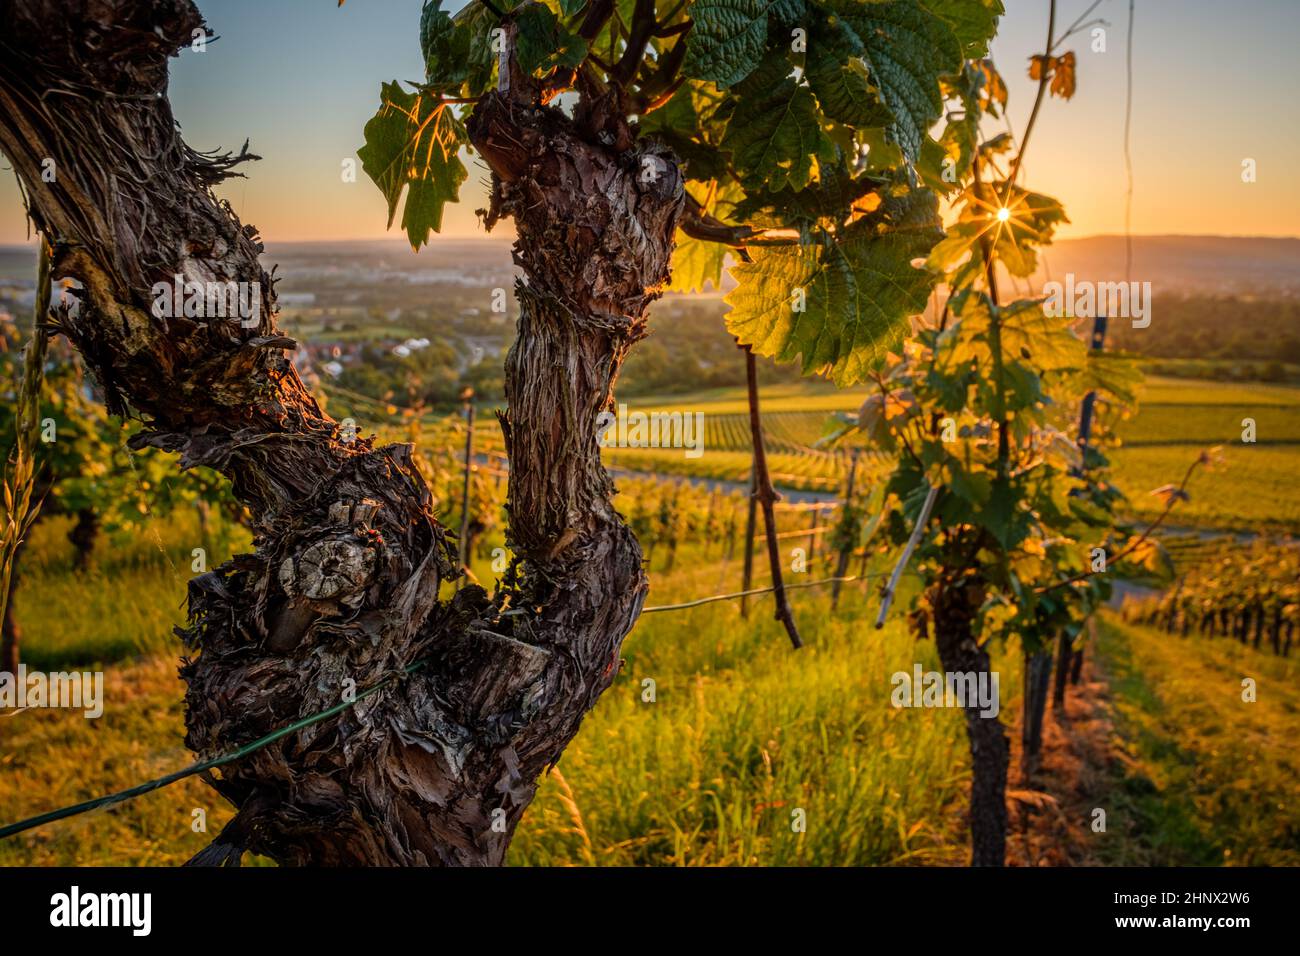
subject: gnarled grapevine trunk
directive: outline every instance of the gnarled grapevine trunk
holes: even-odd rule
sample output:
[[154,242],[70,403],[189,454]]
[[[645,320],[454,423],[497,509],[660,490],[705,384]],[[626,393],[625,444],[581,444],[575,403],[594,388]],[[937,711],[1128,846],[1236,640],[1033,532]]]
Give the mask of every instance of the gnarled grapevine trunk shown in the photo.
[[[982,716],[978,705],[968,700],[963,707],[972,761],[970,820],[973,866],[1000,866],[1004,865],[1007,821],[1006,792],[1009,745],[1003,725],[997,716]],[[991,673],[989,654],[978,643],[974,629],[975,618],[985,596],[983,583],[956,560],[945,561],[945,571],[927,591],[927,600],[932,611],[934,634],[940,660],[945,672],[983,676]]]
[[[319,409],[284,354],[292,344],[273,327],[274,282],[259,265],[260,242],[210,190],[240,158],[197,155],[180,138],[165,95],[168,61],[204,24],[190,0],[0,0],[0,145],[24,184],[33,221],[54,245],[56,274],[80,280],[79,308],[58,315],[58,325],[85,357],[114,412],[141,415],[148,428],[135,440],[179,453],[182,467],[204,464],[224,473],[251,514],[256,550],[190,582],[186,663],[187,745],[208,757],[347,700],[349,693],[401,675],[333,720],[305,729],[226,768],[213,785],[240,809],[231,824],[195,862],[229,864],[251,849],[290,864],[497,864],[543,770],[553,764],[617,669],[619,647],[643,605],[646,589],[638,545],[609,503],[613,488],[599,461],[595,416],[612,405],[612,386],[628,347],[643,333],[646,307],[665,278],[683,189],[676,165],[667,155],[628,148],[539,104],[527,82],[480,102],[470,126],[497,179],[493,213],[517,218],[522,317],[506,367],[510,411],[502,418],[511,459],[509,539],[517,559],[499,595],[471,586],[440,603],[438,585],[454,572],[454,554],[406,447],[351,437]],[[152,288],[181,281],[249,283],[265,306],[253,322],[214,316],[157,317]]]

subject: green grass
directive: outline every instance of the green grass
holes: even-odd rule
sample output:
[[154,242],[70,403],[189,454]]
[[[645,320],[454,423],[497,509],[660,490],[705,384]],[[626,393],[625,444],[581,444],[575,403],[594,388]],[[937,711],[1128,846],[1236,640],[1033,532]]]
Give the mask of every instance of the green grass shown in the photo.
[[[605,449],[602,457],[607,467],[667,475],[678,475],[702,479],[715,479],[748,484],[752,459],[749,451],[708,450],[698,458],[686,458],[680,449],[651,448],[621,449]],[[813,491],[834,492],[840,489],[847,465],[827,455],[796,454],[776,452],[768,455],[768,470],[773,483],[781,487]]]
[[[1293,478],[1300,466],[1300,388],[1281,385],[1242,384],[1155,378],[1148,380],[1135,417],[1119,424],[1116,430],[1125,445],[1112,453],[1116,482],[1129,498],[1132,513],[1149,518],[1160,512],[1164,504],[1150,494],[1155,488],[1178,482],[1202,449],[1219,446],[1222,463],[1211,470],[1198,469],[1189,486],[1190,501],[1179,504],[1169,519],[1170,524],[1218,529],[1270,529],[1293,531],[1300,529],[1300,487]],[[1242,442],[1242,419],[1253,418],[1257,425],[1256,443]]]
[[1122,425],[1119,430],[1126,447],[1153,445],[1242,445],[1243,419],[1250,418],[1256,422],[1256,445],[1294,444],[1300,441],[1300,405],[1275,405],[1263,403],[1222,404],[1198,402],[1179,404],[1143,404],[1135,419]]
[[[830,616],[827,597],[811,589],[794,593],[807,648],[795,653],[771,616],[770,598],[757,600],[745,620],[734,602],[644,616],[624,646],[627,666],[591,715],[526,817],[509,858],[513,864],[860,864],[961,862],[966,853],[960,819],[968,756],[961,721],[954,711],[891,708],[889,675],[918,661],[935,668],[932,643],[917,643],[897,621],[879,633],[863,624],[869,612],[861,589],[847,588],[840,617]],[[183,744],[183,720],[169,615],[183,594],[160,555],[152,565],[140,555],[142,588],[128,605],[104,577],[59,581],[58,557],[46,557],[47,574],[28,577],[29,662],[58,657],[62,666],[122,658],[108,665],[105,717],[91,722],[67,711],[33,711],[0,718],[5,754],[0,760],[0,804],[5,822],[125,787],[189,763]],[[191,856],[208,838],[191,830],[192,810],[205,809],[211,835],[229,815],[213,792],[195,780],[115,808],[48,826],[0,844],[0,864],[176,864]],[[723,561],[720,542],[707,552],[683,547],[671,575],[653,569],[650,605],[739,588],[739,560]],[[84,599],[103,592],[101,642],[42,644],[60,624],[32,611],[59,588],[80,589]],[[142,657],[112,638],[138,620],[153,621],[139,637],[152,652]],[[794,808],[806,811],[806,832],[790,828]],[[641,700],[646,678],[656,681],[656,702]],[[490,569],[478,566],[479,576],[490,583]]]
[[[876,602],[859,588],[848,588],[840,617],[831,615],[825,594],[811,589],[793,593],[806,648],[795,654],[771,616],[770,598],[759,599],[745,620],[734,602],[643,616],[623,649],[627,666],[587,720],[522,823],[509,857],[512,864],[774,865],[943,864],[966,860],[962,815],[969,760],[960,718],[948,710],[895,710],[889,705],[891,672],[936,666],[932,642],[915,642],[896,619],[881,632],[865,625]],[[1297,665],[1223,641],[1187,640],[1107,623],[1101,645],[1127,769],[1117,775],[1107,805],[1111,824],[1103,858],[1125,864],[1300,863],[1300,768],[1292,746],[1300,719]],[[192,515],[179,515],[102,546],[88,571],[75,571],[64,519],[43,520],[27,549],[16,605],[28,666],[49,669],[105,663],[108,704],[100,721],[52,710],[0,716],[0,817],[6,822],[124,787],[187,764],[173,625],[181,622],[192,549],[204,543]],[[0,842],[0,864],[176,864],[203,847],[230,814],[207,786],[191,780],[128,803]],[[1117,458],[1117,477],[1140,511],[1155,512],[1149,489],[1178,480],[1203,440],[1223,434],[1249,406],[1262,427],[1293,439],[1297,389],[1155,380]],[[1240,445],[1223,441],[1226,468],[1194,477],[1190,504],[1180,506],[1171,523],[1223,527],[1300,526],[1297,445]],[[662,547],[651,570],[651,606],[740,589],[739,557],[723,561],[719,541],[708,550],[685,545],[669,575]],[[785,441],[806,440],[816,417],[857,405],[858,394],[812,385],[775,387],[763,394]],[[741,415],[744,393],[729,390],[668,399],[662,407]],[[707,453],[699,467],[743,481],[749,455],[736,448]],[[1007,723],[1018,708],[1019,655],[998,651]],[[813,456],[776,452],[773,470],[805,468],[804,477],[817,478]],[[1240,703],[1240,678],[1249,674],[1261,683],[1258,704]],[[210,566],[230,552],[232,543],[209,543]],[[680,451],[640,450],[657,467]],[[207,811],[207,834],[191,829],[195,808]],[[806,832],[790,828],[795,808],[806,811]],[[655,681],[656,701],[642,700],[645,679]],[[490,586],[491,569],[479,562],[475,572]]]
[[1292,406],[1300,405],[1300,388],[1288,385],[1257,383],[1232,383],[1207,380],[1192,380],[1152,376],[1146,379],[1140,399],[1140,405],[1175,404],[1202,404],[1252,406],[1269,405]]
[[[964,729],[955,711],[893,709],[888,675],[921,660],[926,669],[937,668],[931,643],[919,644],[897,624],[879,632],[865,626],[861,597],[851,600],[843,617],[831,618],[827,601],[804,590],[797,599],[797,614],[808,646],[795,654],[764,601],[744,621],[733,606],[711,606],[687,612],[645,615],[625,645],[626,667],[558,765],[564,779],[548,777],[516,837],[509,860],[514,864],[689,865],[854,865],[962,862],[966,852],[959,817],[967,763]],[[795,833],[790,822],[797,807],[806,813],[807,832]],[[643,701],[644,680],[655,681],[656,701]]]
[[[183,767],[195,759],[184,746],[183,687],[176,674],[176,661],[162,655],[135,662],[125,662],[105,670],[105,714],[95,721],[61,710],[33,710],[0,715],[0,816],[7,823],[126,788]],[[117,806],[78,816],[0,841],[0,865],[178,865],[207,845],[233,813],[223,799],[195,777]],[[206,815],[206,832],[194,831],[196,808]]]
[[60,516],[45,517],[35,527],[20,562],[21,581],[15,597],[15,616],[22,630],[22,657],[32,668],[47,669],[117,660],[140,654],[175,649],[172,628],[184,623],[186,583],[192,575],[193,548],[206,548],[208,568],[220,563],[235,547],[246,548],[249,536],[241,529],[207,539],[200,533],[196,515],[177,514],[166,520],[149,520],[141,531],[129,536],[102,535],[86,570],[75,569],[73,547],[65,537],[72,518]]
[[[1197,469],[1188,485],[1190,501],[1178,503],[1167,521],[1172,526],[1195,526],[1218,529],[1274,529],[1293,532],[1300,528],[1300,484],[1295,480],[1300,467],[1300,446],[1223,446],[1222,464],[1209,471]],[[1164,508],[1163,503],[1150,492],[1166,484],[1177,484],[1200,450],[1183,444],[1120,449],[1114,456],[1116,484],[1126,493],[1133,513],[1152,518]]]
[[[854,865],[960,861],[964,853],[957,818],[966,762],[962,725],[951,711],[896,710],[889,706],[889,671],[910,669],[918,647],[899,627],[876,633],[856,622],[828,622],[813,602],[800,602],[808,647],[795,654],[763,606],[757,627],[746,627],[732,611],[700,610],[645,619],[628,641],[628,666],[559,762],[568,793],[556,777],[546,780],[511,849],[512,864],[727,865]],[[798,807],[806,811],[807,832],[793,832],[791,815]],[[642,681],[655,680],[656,701],[642,701]]]
[[[865,386],[860,390],[842,390],[827,382],[819,380],[809,380],[801,382],[764,386],[759,397],[763,413],[787,411],[805,412],[810,411],[829,412],[858,409],[865,397]],[[748,414],[748,401],[745,389],[740,387],[726,387],[660,397],[638,397],[629,401],[629,411],[649,411],[658,409],[702,411],[707,415]]]
[[[1108,809],[1108,832],[1117,838],[1100,843],[1106,861],[1118,865],[1300,865],[1300,756],[1293,746],[1300,721],[1300,660],[1285,660],[1225,639],[1178,638],[1150,629],[1107,621],[1100,629],[1099,645],[1110,677],[1118,729],[1128,756],[1128,768],[1112,788]],[[1257,701],[1242,701],[1242,680],[1248,676],[1257,682]]]

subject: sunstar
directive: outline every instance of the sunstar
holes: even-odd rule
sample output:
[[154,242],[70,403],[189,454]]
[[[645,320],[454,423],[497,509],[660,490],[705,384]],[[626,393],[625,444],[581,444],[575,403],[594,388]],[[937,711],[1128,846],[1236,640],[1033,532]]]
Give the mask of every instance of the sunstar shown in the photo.
[[50,925],[58,928],[89,927],[131,927],[134,936],[148,936],[151,931],[151,893],[81,893],[78,886],[73,885],[68,893],[58,893],[51,897]]

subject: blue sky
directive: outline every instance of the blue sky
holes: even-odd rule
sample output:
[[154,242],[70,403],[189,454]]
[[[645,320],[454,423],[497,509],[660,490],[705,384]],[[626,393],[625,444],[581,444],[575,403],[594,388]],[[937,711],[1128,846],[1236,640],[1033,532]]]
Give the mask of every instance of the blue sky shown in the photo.
[[[187,51],[173,62],[171,95],[175,114],[192,146],[235,150],[247,137],[264,161],[246,166],[247,180],[233,180],[222,188],[239,214],[273,241],[383,237],[386,211],[378,191],[362,174],[354,184],[340,181],[341,164],[362,143],[362,127],[377,107],[381,81],[422,77],[417,35],[421,0],[348,0],[342,9],[329,0],[199,0],[211,26],[221,37],[202,53]],[[1300,84],[1294,46],[1300,39],[1300,0],[1138,0],[1135,28],[1133,152],[1135,167],[1133,230],[1138,234],[1300,235],[1300,192],[1289,166],[1300,147],[1300,122],[1293,92]],[[1072,101],[1048,100],[1025,161],[1026,184],[1062,199],[1073,221],[1061,236],[1118,233],[1124,226],[1123,116],[1125,33],[1129,0],[1103,0],[1096,14],[1109,20],[1105,53],[1093,53],[1089,34],[1079,35],[1066,44],[1078,58],[1079,92]],[[1012,128],[1020,132],[1032,102],[1034,86],[1024,74],[1029,55],[1043,46],[1048,0],[1010,0],[992,53],[1010,88]],[[16,186],[6,164],[0,179],[0,242],[22,242],[26,232]],[[481,191],[471,187],[487,173],[474,165],[460,207],[447,211],[448,234],[474,234]],[[1070,23],[1088,4],[1089,0],[1058,0],[1058,24]],[[1258,183],[1241,184],[1241,160],[1257,159]]]

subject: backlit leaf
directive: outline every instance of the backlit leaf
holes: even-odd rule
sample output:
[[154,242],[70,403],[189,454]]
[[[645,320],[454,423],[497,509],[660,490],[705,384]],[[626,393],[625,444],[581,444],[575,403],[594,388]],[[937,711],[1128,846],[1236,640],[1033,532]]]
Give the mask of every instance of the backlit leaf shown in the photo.
[[803,189],[818,175],[820,164],[833,161],[836,155],[834,146],[821,127],[815,99],[808,87],[797,84],[786,58],[779,52],[770,55],[759,70],[737,88],[738,98],[721,145],[732,153],[734,163],[744,185],[777,191],[788,186],[795,190]]
[[857,221],[832,242],[752,249],[753,262],[734,265],[731,271],[740,284],[725,299],[732,307],[727,317],[728,329],[758,353],[786,362],[801,357],[804,372],[830,373],[840,386],[862,381],[890,350],[897,349],[910,330],[909,317],[923,310],[935,276],[912,265],[914,259],[924,256],[938,236],[936,203],[928,191],[909,199],[910,208],[895,217],[889,229],[877,232],[874,216]]
[[388,226],[392,227],[403,189],[407,192],[401,221],[412,247],[417,249],[428,240],[430,232],[440,231],[445,203],[456,201],[460,184],[466,179],[467,172],[458,155],[459,146],[468,141],[466,131],[450,105],[443,102],[440,96],[426,91],[406,92],[395,81],[382,85],[381,108],[365,127],[365,145],[358,150],[364,170],[380,189],[388,202]]
[[865,46],[864,57],[884,103],[894,115],[893,134],[909,161],[916,162],[919,157],[923,136],[942,113],[943,101],[939,86],[939,76],[956,72],[962,63],[961,47],[954,33],[942,19],[914,2],[858,3],[851,0],[836,0],[831,6],[844,17]]

